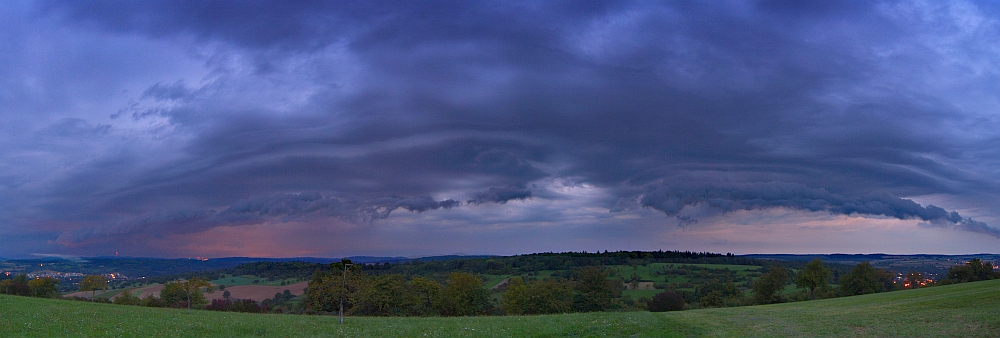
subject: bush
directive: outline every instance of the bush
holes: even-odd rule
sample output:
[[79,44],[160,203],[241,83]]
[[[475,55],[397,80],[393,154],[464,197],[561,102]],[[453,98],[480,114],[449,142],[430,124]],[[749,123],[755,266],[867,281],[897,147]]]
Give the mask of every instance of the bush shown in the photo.
[[134,295],[129,291],[126,290],[113,299],[113,303],[120,305],[141,305],[142,301],[141,299]]
[[678,311],[683,310],[685,306],[685,302],[682,296],[672,291],[666,291],[655,295],[647,304],[648,311],[653,312]]
[[151,294],[143,298],[141,304],[142,306],[151,307],[164,307],[165,305],[163,301],[161,299],[156,297]]

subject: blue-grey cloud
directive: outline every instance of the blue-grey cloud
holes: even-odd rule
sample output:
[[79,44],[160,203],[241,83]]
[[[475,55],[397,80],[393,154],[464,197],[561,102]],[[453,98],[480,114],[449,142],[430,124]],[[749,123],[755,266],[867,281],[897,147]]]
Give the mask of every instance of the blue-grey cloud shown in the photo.
[[59,237],[59,242],[68,243],[136,235],[161,234],[166,233],[179,234],[205,231],[215,227],[259,224],[267,222],[285,222],[320,217],[334,217],[360,224],[370,224],[375,220],[387,218],[394,211],[400,209],[418,213],[438,209],[448,209],[458,206],[460,202],[449,199],[437,201],[430,197],[385,197],[368,200],[359,200],[355,198],[328,196],[318,193],[286,194],[242,200],[220,211],[213,210],[161,213],[144,218],[124,221],[65,233]]
[[[681,214],[684,207],[703,205],[725,212],[740,210],[756,210],[774,208],[784,208],[814,212],[821,211],[842,215],[883,216],[901,219],[916,219],[954,226],[958,229],[991,235],[1000,239],[1000,230],[969,218],[964,218],[957,212],[951,212],[933,205],[922,206],[914,201],[897,197],[887,192],[874,192],[852,197],[831,193],[824,189],[810,188],[801,184],[778,182],[751,183],[705,184],[678,183],[667,186],[654,187],[637,199],[639,205],[660,211],[669,216],[681,217],[685,221],[692,221]],[[622,210],[620,203],[615,210]]]
[[532,197],[532,192],[524,187],[519,186],[509,185],[510,186],[498,187],[491,187],[486,191],[475,194],[472,199],[468,200],[467,203],[472,204],[495,203],[503,204],[512,200],[524,200]]
[[[959,1],[932,3],[901,1],[818,3],[771,1],[697,3],[456,1],[362,3],[330,1],[145,1],[139,2],[42,0],[0,6],[0,39],[6,48],[0,61],[0,153],[0,229],[29,236],[43,243],[57,237],[78,242],[108,236],[150,236],[297,217],[334,217],[362,223],[390,222],[393,210],[423,211],[516,200],[542,205],[556,199],[591,210],[625,211],[646,206],[674,216],[694,202],[725,211],[774,207],[920,220],[995,235],[993,227],[967,218],[995,219],[1000,124],[991,112],[1000,80],[999,56],[982,37],[1000,35],[995,4]],[[544,190],[540,183],[563,179],[587,184],[602,195],[582,197]],[[474,224],[483,207],[451,212]],[[939,196],[942,207],[917,204],[920,196]]]

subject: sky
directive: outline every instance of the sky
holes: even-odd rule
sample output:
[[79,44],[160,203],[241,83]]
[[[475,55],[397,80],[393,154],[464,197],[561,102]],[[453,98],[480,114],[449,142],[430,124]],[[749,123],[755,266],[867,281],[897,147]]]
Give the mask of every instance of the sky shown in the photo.
[[414,256],[616,250],[679,250],[745,253],[998,253],[1000,238],[1000,7],[994,2],[938,1],[346,1],[128,1],[16,0],[0,2],[0,258],[49,255],[181,257]]

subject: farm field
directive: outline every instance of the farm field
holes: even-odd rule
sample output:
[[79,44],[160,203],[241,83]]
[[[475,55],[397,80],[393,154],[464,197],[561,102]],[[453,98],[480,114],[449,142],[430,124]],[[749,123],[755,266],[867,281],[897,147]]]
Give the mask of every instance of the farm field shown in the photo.
[[[206,298],[210,301],[214,299],[223,299],[224,291],[230,291],[230,298],[237,299],[251,299],[259,302],[272,297],[277,293],[281,293],[285,290],[289,290],[295,296],[303,295],[309,282],[303,281],[292,284],[280,285],[277,283],[255,284],[249,283],[233,283],[224,290],[221,290],[217,287],[222,283],[212,283],[216,285],[213,293],[203,292]],[[164,284],[151,284],[140,287],[102,291],[98,291],[96,295],[99,298],[104,298],[113,299],[126,290],[130,292],[137,297],[142,298],[151,295],[158,298],[160,291],[164,288]],[[76,297],[91,298],[91,292],[75,292],[63,295],[67,297]],[[237,277],[236,281],[252,281],[254,278]]]
[[347,318],[344,325],[338,325],[336,317],[316,316],[243,314],[220,312],[147,308],[9,296],[0,296],[0,331],[9,336],[39,337],[58,336],[158,336],[167,337],[210,336],[224,337],[237,336],[309,337],[320,336],[370,336],[393,337],[426,336],[443,337],[576,336],[703,337],[802,337],[883,337],[887,336],[952,337],[997,337],[1000,329],[1000,280],[987,281],[852,297],[751,307],[708,309],[665,313],[627,312],[529,316],[430,318]]
[[[301,295],[305,293],[308,282],[300,282],[298,283],[282,286],[254,285],[246,285],[227,287],[225,291],[230,291],[230,298],[239,299],[252,299],[259,302],[269,298],[274,297],[276,293],[281,293],[285,290],[289,290],[294,295]],[[217,289],[212,293],[202,292],[209,301],[215,299],[223,299],[224,290]]]
[[268,281],[267,279],[255,276],[247,275],[235,276],[227,275],[222,278],[209,281],[215,285],[237,286],[248,285],[277,286],[282,286],[282,283],[291,284],[305,281],[300,279],[288,279]]

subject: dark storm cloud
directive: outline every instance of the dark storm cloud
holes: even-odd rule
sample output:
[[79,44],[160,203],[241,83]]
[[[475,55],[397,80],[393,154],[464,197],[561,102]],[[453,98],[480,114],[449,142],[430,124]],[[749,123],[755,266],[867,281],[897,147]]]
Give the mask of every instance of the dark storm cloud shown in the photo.
[[318,193],[304,193],[300,194],[289,194],[243,201],[238,202],[220,213],[222,217],[260,216],[269,218],[278,217],[294,217],[303,215],[316,214],[345,218],[354,221],[369,223],[376,219],[386,219],[390,213],[398,209],[402,209],[414,212],[423,212],[442,208],[449,209],[458,205],[458,201],[450,200],[435,201],[432,197],[411,197],[407,198],[391,197],[385,197],[364,201],[346,198],[326,197]]
[[[681,214],[684,207],[704,205],[724,212],[776,208],[784,208],[816,212],[825,211],[832,214],[872,216],[884,216],[902,219],[917,219],[941,225],[947,224],[963,230],[986,234],[1000,238],[1000,230],[986,226],[985,224],[933,205],[922,206],[910,200],[897,197],[887,192],[874,192],[852,197],[831,193],[823,189],[810,188],[800,184],[777,182],[761,183],[699,184],[682,183],[652,188],[638,199],[639,205],[660,211],[669,216],[676,216],[688,221],[692,221]],[[624,210],[620,201],[617,210]]]
[[[126,40],[139,45],[171,46],[197,69],[134,85],[126,102],[111,109],[92,109],[87,99],[76,99],[80,116],[41,121],[32,143],[16,155],[45,165],[18,167],[19,172],[46,172],[45,184],[34,185],[26,219],[87,222],[78,229],[64,229],[66,241],[110,235],[186,231],[298,217],[336,217],[368,224],[400,209],[416,212],[479,204],[556,199],[541,181],[563,179],[595,186],[605,195],[585,201],[616,212],[646,206],[680,218],[683,207],[700,204],[726,211],[780,207],[809,211],[915,219],[996,236],[997,229],[945,209],[969,213],[964,205],[923,206],[908,198],[930,195],[996,195],[998,178],[995,172],[999,121],[990,114],[998,87],[997,51],[982,47],[984,36],[996,36],[996,8],[977,3],[857,2],[544,2],[434,1],[426,2],[242,1],[40,1],[34,5],[34,22],[76,34]],[[84,159],[68,161],[70,151],[35,160],[35,148],[56,148],[40,140],[52,134],[109,145],[72,154]],[[34,90],[27,76],[22,84],[0,86],[1,97]],[[66,76],[115,73],[109,66]],[[990,209],[994,202],[982,198],[978,210]],[[24,68],[11,61],[0,73]],[[99,92],[121,92],[110,85]],[[31,181],[14,175],[8,181]]]
[[68,1],[42,1],[40,7],[45,15],[55,12],[81,25],[116,32],[127,33],[137,31],[157,37],[171,36],[181,34],[192,34],[202,40],[224,39],[252,48],[266,48],[274,46],[289,48],[310,48],[322,45],[327,38],[336,36],[335,27],[346,26],[344,20],[350,17],[330,10],[335,8],[350,9],[348,4],[326,1],[303,1],[290,4],[282,4],[270,1],[249,1],[238,3],[219,1],[161,1],[133,2],[102,1],[83,3],[75,3]]
[[492,187],[485,191],[477,194],[471,199],[466,202],[470,204],[495,203],[503,204],[512,200],[524,200],[532,197],[532,192],[524,187],[512,186],[498,187]]
[[385,197],[368,200],[359,200],[355,198],[326,196],[319,193],[302,193],[298,194],[286,194],[238,201],[222,211],[215,210],[165,213],[136,220],[132,220],[65,233],[59,237],[59,242],[68,243],[122,236],[153,234],[179,234],[203,231],[214,227],[259,224],[270,221],[284,222],[312,217],[334,217],[353,222],[370,224],[374,220],[387,218],[394,211],[400,209],[418,213],[438,209],[449,209],[457,206],[461,203],[452,199],[437,201],[430,197]]

